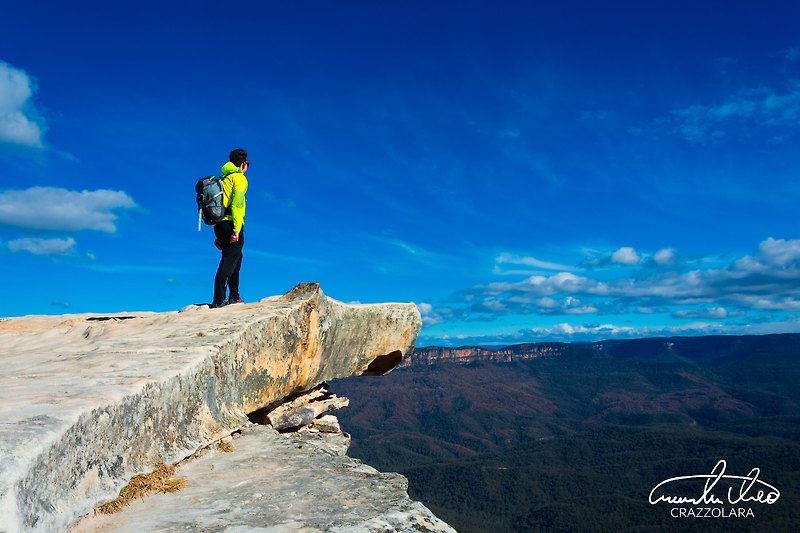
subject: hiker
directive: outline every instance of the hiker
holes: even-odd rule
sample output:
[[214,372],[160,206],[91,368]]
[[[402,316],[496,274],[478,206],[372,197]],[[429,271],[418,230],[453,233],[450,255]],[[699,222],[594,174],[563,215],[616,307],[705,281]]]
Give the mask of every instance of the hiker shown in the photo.
[[[243,228],[245,212],[245,195],[249,186],[244,174],[249,167],[247,152],[243,149],[234,149],[229,156],[229,161],[221,167],[222,177],[220,178],[223,190],[223,205],[227,212],[222,220],[214,225],[215,240],[214,245],[220,250],[222,256],[216,274],[214,282],[214,295],[210,308],[218,308],[228,304],[243,303],[239,291],[239,276],[243,254],[244,236]],[[229,294],[226,302],[226,287]]]

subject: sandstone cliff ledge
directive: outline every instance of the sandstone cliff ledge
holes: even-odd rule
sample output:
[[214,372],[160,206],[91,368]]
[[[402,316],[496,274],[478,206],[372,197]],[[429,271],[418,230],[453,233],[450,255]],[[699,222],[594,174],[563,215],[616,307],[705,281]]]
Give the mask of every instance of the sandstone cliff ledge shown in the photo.
[[217,309],[191,307],[176,313],[127,313],[104,316],[88,315],[37,316],[0,320],[0,505],[0,531],[61,531],[99,504],[113,499],[133,475],[151,471],[158,462],[175,463],[250,423],[246,415],[295,393],[308,390],[327,380],[356,375],[385,373],[411,354],[422,320],[413,304],[348,305],[328,298],[313,284],[300,285],[282,297]]

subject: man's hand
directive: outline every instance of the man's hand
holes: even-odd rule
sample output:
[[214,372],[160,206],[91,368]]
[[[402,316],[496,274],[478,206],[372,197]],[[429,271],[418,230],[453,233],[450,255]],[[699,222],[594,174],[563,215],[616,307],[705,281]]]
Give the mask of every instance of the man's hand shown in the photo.
[[214,245],[218,250],[222,250],[222,247],[218,239],[215,239],[214,244]]
[[230,242],[231,244],[239,241],[239,232],[235,232],[231,235]]

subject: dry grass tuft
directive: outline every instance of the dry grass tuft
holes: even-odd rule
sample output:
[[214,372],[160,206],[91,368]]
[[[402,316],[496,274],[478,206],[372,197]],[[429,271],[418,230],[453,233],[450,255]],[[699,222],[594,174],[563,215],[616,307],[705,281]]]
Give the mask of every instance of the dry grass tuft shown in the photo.
[[231,442],[221,441],[220,441],[218,445],[218,447],[221,451],[226,452],[233,452],[234,450],[234,446]]
[[159,463],[154,471],[148,474],[140,474],[133,477],[128,484],[121,490],[119,495],[115,500],[97,507],[95,511],[101,514],[112,514],[118,512],[123,507],[130,504],[135,499],[160,492],[164,493],[179,491],[187,485],[186,479],[174,479],[175,466],[169,466]]

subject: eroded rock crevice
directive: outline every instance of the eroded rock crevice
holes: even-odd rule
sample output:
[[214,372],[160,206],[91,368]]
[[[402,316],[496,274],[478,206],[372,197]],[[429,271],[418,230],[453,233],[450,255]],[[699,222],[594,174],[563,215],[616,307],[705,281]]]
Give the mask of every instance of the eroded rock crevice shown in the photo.
[[403,360],[403,353],[397,349],[396,351],[376,357],[360,375],[365,376],[379,376],[384,375],[399,365]]
[[323,383],[311,390],[301,394],[291,396],[284,401],[272,404],[247,415],[250,421],[256,424],[272,426],[276,430],[283,433],[304,430],[314,430],[326,432],[340,432],[337,417],[326,414],[345,407],[350,404],[347,398],[337,396],[329,391],[327,383]]

